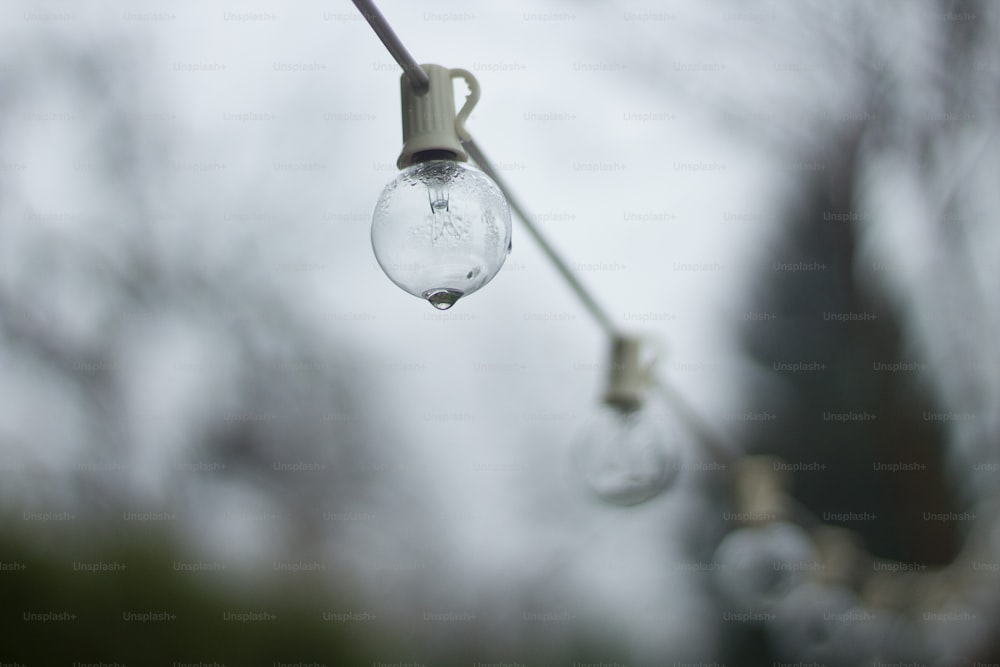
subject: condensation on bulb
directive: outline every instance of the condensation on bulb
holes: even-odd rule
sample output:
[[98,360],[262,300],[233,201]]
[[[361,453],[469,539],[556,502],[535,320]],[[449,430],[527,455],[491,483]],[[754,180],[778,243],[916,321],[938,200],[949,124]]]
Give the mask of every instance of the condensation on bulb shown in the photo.
[[629,411],[603,404],[598,414],[576,443],[577,466],[584,481],[597,496],[609,503],[622,506],[632,506],[648,501],[668,487],[677,474],[680,452],[676,440],[678,434],[672,431],[665,415],[645,408]]
[[426,300],[437,310],[447,310],[463,297],[479,289],[494,277],[505,261],[510,248],[511,224],[509,207],[499,188],[488,176],[464,163],[447,160],[433,160],[413,165],[403,170],[383,191],[376,206],[372,226],[372,244],[378,263],[389,278],[407,292]]

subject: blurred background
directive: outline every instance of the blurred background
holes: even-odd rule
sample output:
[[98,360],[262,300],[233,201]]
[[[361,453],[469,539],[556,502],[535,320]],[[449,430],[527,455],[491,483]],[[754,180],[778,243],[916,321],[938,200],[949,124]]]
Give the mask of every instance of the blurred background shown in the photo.
[[[467,126],[570,263],[622,326],[662,340],[661,376],[742,459],[719,464],[669,412],[678,475],[669,491],[628,510],[595,501],[570,466],[573,442],[591,428],[607,368],[608,342],[515,221],[513,252],[493,283],[443,313],[401,291],[382,274],[370,250],[370,214],[400,150],[399,70],[350,2],[13,1],[0,11],[0,663],[34,665],[428,665],[989,664],[999,662],[1000,347],[998,341],[1000,14],[986,0],[558,2],[381,1],[380,7],[417,60],[472,70],[484,93]],[[745,488],[771,488],[771,505]]]

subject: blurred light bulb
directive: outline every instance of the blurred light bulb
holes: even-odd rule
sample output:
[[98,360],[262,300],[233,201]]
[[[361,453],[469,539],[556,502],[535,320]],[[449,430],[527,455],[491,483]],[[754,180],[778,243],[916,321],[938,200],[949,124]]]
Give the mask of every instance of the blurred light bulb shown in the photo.
[[849,664],[876,664],[865,660],[863,644],[858,636],[852,637],[851,626],[858,626],[857,619],[868,621],[877,617],[858,607],[858,596],[847,586],[821,584],[814,578],[801,581],[771,607],[773,615],[768,626],[770,636],[778,654],[790,661],[799,661],[822,664],[844,663]]
[[806,578],[806,574],[816,563],[812,540],[806,531],[792,523],[780,521],[738,528],[727,535],[718,546],[713,560],[721,565],[716,575],[721,588],[731,601],[744,608],[755,609],[767,608],[783,598]]
[[676,475],[678,468],[679,449],[670,446],[672,434],[662,416],[645,409],[630,410],[604,403],[576,443],[577,466],[584,481],[595,494],[609,503],[622,506],[633,506],[651,499],[667,488]]
[[577,441],[574,454],[580,475],[593,492],[608,503],[624,506],[632,506],[653,498],[666,488],[677,474],[680,448],[676,439],[688,433],[667,412],[650,403],[646,397],[655,357],[649,357],[645,338],[619,335],[613,338],[605,394],[597,413]]
[[431,160],[407,166],[383,191],[376,206],[371,230],[372,246],[379,265],[394,283],[409,293],[427,300],[436,308],[443,310],[451,307],[458,299],[475,291],[490,281],[502,267],[510,250],[511,236],[511,220],[509,207],[498,186],[485,174],[463,163],[450,160]]

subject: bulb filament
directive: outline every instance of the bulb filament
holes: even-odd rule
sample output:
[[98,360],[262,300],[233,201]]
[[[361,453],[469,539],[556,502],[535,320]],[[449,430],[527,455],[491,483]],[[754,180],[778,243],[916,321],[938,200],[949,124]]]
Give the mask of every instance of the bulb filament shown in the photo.
[[455,238],[460,238],[460,233],[454,225],[450,212],[450,195],[446,187],[433,188],[428,188],[428,197],[432,218],[432,242],[436,242],[446,231]]

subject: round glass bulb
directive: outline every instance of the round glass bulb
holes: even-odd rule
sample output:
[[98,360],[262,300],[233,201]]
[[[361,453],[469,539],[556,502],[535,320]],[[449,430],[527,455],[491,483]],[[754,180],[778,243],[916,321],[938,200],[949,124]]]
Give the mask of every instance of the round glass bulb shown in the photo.
[[786,522],[776,522],[762,525],[741,527],[729,533],[721,542],[715,552],[714,561],[720,564],[717,579],[722,589],[731,601],[747,609],[767,608],[783,598],[806,578],[804,572],[815,564],[812,540],[805,530],[794,524]]
[[622,506],[636,505],[655,497],[669,485],[677,473],[680,453],[675,441],[677,434],[672,432],[664,416],[646,408],[626,410],[602,402],[598,413],[577,441],[576,450],[577,466],[584,481],[597,496],[609,503]]
[[500,189],[488,176],[464,163],[450,160],[432,160],[415,164],[403,170],[384,189],[375,208],[371,233],[373,249],[378,263],[389,278],[406,292],[427,300],[436,308],[442,310],[449,308],[460,298],[476,291],[492,279],[503,265],[510,250],[511,234],[511,219],[509,207]]
[[[876,664],[871,660],[865,660],[863,642],[853,626],[862,626],[877,618],[877,614],[869,614],[862,608],[858,607],[859,600],[853,591],[845,586],[827,585],[806,579],[790,589],[785,597],[777,601],[772,608],[774,615],[768,631],[778,654],[789,660],[823,664],[845,663],[850,664]],[[852,613],[859,613],[857,617],[852,618]],[[857,619],[863,619],[865,623],[858,623]]]

